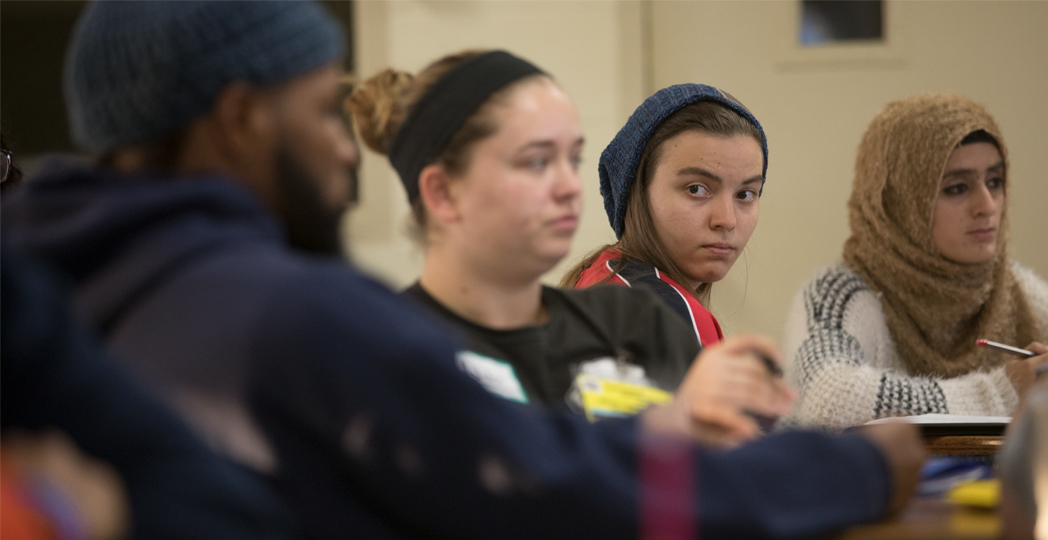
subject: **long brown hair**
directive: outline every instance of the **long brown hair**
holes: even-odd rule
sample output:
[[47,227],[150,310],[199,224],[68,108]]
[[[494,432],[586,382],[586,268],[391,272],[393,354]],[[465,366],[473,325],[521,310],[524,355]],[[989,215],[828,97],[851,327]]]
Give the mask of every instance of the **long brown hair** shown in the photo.
[[[763,139],[760,130],[741,115],[718,103],[710,101],[700,101],[684,107],[672,114],[658,126],[646,144],[640,159],[635,180],[631,185],[622,234],[618,242],[600,247],[588,255],[565,274],[560,283],[561,287],[575,287],[583,272],[593,264],[603,251],[611,247],[621,253],[620,261],[604,281],[619,273],[630,260],[647,261],[683,287],[687,282],[685,274],[669,254],[659,237],[653,218],[648,194],[651,181],[660,158],[663,143],[676,135],[690,131],[695,131],[723,137],[750,136],[761,143]],[[711,283],[702,283],[692,292],[703,305],[708,303]]]
[[[483,50],[468,50],[440,58],[415,75],[405,72],[387,69],[364,81],[346,100],[345,104],[364,143],[373,150],[387,156],[393,139],[412,108],[441,77],[465,61],[488,52]],[[495,93],[469,117],[453,136],[436,160],[451,177],[460,174],[467,169],[475,143],[495,133],[497,129],[492,113],[494,105],[502,102],[512,89],[523,82],[547,75],[533,75],[518,80]],[[426,209],[421,197],[417,197],[411,204],[413,223],[411,234],[419,243],[424,244],[427,219]]]

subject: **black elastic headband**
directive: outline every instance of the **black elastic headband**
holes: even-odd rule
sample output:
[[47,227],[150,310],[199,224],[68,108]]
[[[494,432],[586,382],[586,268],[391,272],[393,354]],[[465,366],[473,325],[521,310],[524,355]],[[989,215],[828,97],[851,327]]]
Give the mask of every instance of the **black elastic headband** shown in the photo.
[[434,161],[469,117],[495,92],[517,80],[530,75],[544,73],[538,67],[505,51],[493,51],[470,58],[443,75],[420,99],[397,132],[390,147],[389,159],[405,186],[410,202],[419,197],[418,179],[422,169]]

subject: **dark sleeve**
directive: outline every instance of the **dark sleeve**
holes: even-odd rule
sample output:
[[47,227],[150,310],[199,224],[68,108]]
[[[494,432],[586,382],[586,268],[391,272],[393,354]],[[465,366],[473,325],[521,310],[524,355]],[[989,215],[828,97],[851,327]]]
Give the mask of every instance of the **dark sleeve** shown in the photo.
[[5,250],[0,259],[2,290],[2,333],[0,337],[2,384],[2,429],[17,428],[32,430],[56,428],[68,434],[84,452],[115,467],[126,484],[131,509],[132,538],[199,539],[276,539],[293,537],[294,530],[290,515],[269,488],[249,473],[211,454],[175,417],[142,392],[102,354],[100,345],[75,323],[65,309],[64,298],[41,276],[42,269],[24,262]]
[[[285,309],[269,309],[273,316],[260,343],[258,365],[252,370],[251,397],[253,408],[278,455],[281,487],[316,539],[336,539],[352,534],[379,536],[395,534],[429,538],[638,538],[638,455],[646,451],[636,419],[589,424],[577,416],[523,406],[493,396],[454,366],[454,346],[381,287],[361,279],[313,279],[287,293]],[[738,538],[740,532],[751,537],[803,538],[881,516],[889,496],[882,456],[867,442],[856,438],[834,438],[812,433],[792,433],[766,438],[739,451],[711,454],[688,447],[688,454],[699,464],[691,481],[699,500],[683,510],[700,527],[703,538]]]
[[700,501],[702,538],[809,538],[850,525],[873,521],[882,516],[891,492],[890,473],[882,455],[869,441],[857,435],[833,436],[813,432],[787,431],[744,446],[737,450],[706,457],[700,469]]

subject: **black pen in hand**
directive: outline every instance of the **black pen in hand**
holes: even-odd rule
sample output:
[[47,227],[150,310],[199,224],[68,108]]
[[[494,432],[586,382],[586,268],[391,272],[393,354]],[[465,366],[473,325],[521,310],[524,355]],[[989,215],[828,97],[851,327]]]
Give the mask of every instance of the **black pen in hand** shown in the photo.
[[[784,374],[779,364],[773,359],[766,355],[756,351],[751,351],[764,365],[764,366],[773,378],[782,378]],[[765,415],[751,411],[746,411],[757,423],[762,433],[766,434],[770,432],[777,421],[778,417]]]
[[780,378],[784,376],[781,366],[774,360],[768,356],[755,351],[754,354],[762,361],[766,368],[773,377],[778,377]]

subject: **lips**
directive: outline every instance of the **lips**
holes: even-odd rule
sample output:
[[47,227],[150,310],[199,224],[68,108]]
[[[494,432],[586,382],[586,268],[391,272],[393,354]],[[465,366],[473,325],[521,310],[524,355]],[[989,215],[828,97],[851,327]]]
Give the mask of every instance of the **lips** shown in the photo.
[[550,221],[550,224],[553,228],[563,230],[573,230],[577,228],[578,222],[578,215],[574,214],[569,214]]
[[707,250],[711,254],[717,256],[728,256],[736,249],[731,244],[720,242],[716,243],[704,244],[701,248]]
[[996,228],[984,228],[968,231],[966,234],[977,241],[991,241],[995,239],[996,233]]

